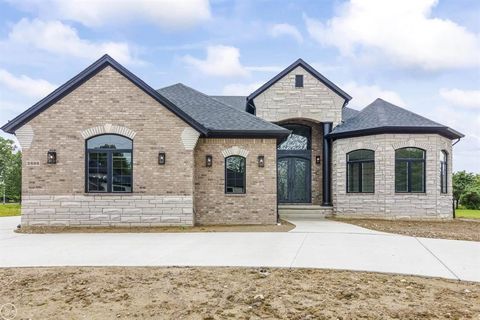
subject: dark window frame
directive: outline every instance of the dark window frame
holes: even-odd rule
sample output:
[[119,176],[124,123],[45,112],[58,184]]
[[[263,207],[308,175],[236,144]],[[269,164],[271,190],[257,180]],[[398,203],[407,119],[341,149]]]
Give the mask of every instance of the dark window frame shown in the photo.
[[295,75],[295,88],[303,88],[304,86],[304,76],[302,75]]
[[[370,149],[358,149],[350,151],[346,155],[346,192],[356,194],[362,193],[369,194],[374,194],[375,192],[375,151]],[[363,191],[363,177],[362,173],[363,169],[363,163],[373,163],[373,187],[372,191]],[[359,164],[358,176],[359,186],[359,191],[349,191],[349,173],[350,163],[355,164]],[[373,160],[349,160],[349,154],[358,151],[363,151],[361,150],[369,151],[373,152]]]
[[[104,134],[101,134],[89,137],[90,138],[85,139],[85,193],[94,194],[126,194],[133,193],[133,189],[134,185],[133,180],[133,163],[133,159],[134,141],[128,137],[119,134],[113,133],[108,133]],[[113,153],[130,153],[131,165],[131,191],[113,191]],[[107,190],[105,191],[92,190],[91,192],[89,189],[89,157],[90,153],[107,153]],[[131,149],[88,149],[88,141],[97,137],[102,136],[109,136],[107,135],[118,136],[130,140],[132,145]]]
[[[408,193],[426,193],[426,162],[427,154],[426,150],[421,148],[415,147],[402,147],[404,148],[395,149],[395,155],[394,153],[395,161],[394,184],[395,193],[399,193],[403,194]],[[412,164],[417,162],[418,163],[423,163],[423,173],[422,171],[423,179],[423,191],[412,191]],[[407,163],[407,182],[406,180],[407,187],[407,191],[398,191],[397,188],[396,178],[397,170],[397,163],[401,162]],[[397,152],[404,149],[417,149],[423,151],[423,159],[415,158],[397,158]]]
[[449,155],[447,151],[445,150],[441,150],[441,154],[443,158],[440,159],[440,193],[443,194],[447,194],[448,192],[448,155]]
[[[246,157],[244,157],[240,155],[231,155],[227,157],[225,157],[224,164],[224,191],[225,195],[246,194],[246,178],[247,164]],[[227,191],[228,187],[227,164],[227,162],[229,158],[235,158],[233,157],[238,157],[242,159],[243,159],[244,163],[243,182],[243,192],[229,192]]]

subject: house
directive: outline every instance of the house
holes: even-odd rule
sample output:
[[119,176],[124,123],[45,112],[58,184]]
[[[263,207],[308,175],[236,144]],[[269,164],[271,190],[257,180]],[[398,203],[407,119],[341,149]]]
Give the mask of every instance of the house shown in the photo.
[[209,96],[180,83],[156,91],[106,54],[86,69],[20,115],[3,126],[2,130],[16,135],[23,151],[22,204],[22,226],[139,226],[217,224],[275,224],[279,214],[335,214],[341,216],[399,218],[449,218],[452,214],[452,143],[463,137],[461,133],[380,99],[375,100],[361,111],[348,108],[349,95],[300,58],[249,96]]

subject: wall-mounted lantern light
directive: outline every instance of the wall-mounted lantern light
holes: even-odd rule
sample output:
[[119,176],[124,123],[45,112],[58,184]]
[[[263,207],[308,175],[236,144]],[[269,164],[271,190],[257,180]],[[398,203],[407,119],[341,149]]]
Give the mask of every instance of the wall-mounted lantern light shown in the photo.
[[315,159],[316,164],[320,164],[321,162],[321,157],[320,156],[316,156],[316,161]]
[[259,155],[258,158],[258,167],[264,167],[265,165],[265,160],[263,155]]
[[56,150],[49,150],[47,153],[47,164],[56,164],[57,160]]
[[158,164],[161,165],[165,165],[166,161],[166,154],[164,152],[160,152],[158,155]]
[[206,167],[212,167],[213,159],[212,160],[212,155],[206,155],[206,161],[205,163]]

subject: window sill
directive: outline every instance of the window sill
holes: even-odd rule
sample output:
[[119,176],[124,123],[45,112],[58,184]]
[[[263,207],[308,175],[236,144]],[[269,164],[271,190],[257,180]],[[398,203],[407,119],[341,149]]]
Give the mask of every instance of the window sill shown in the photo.
[[245,193],[237,193],[239,194],[231,193],[225,193],[225,196],[230,197],[244,197],[248,195]]
[[113,193],[103,192],[105,193],[99,192],[90,192],[88,193],[84,193],[85,196],[127,196],[125,195],[130,196],[136,195],[132,192],[123,192],[125,193],[119,192]]

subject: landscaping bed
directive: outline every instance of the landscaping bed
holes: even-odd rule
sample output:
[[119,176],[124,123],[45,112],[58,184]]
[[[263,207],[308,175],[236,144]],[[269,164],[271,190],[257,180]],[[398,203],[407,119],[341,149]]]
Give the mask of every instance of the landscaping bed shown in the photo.
[[411,236],[419,237],[461,240],[480,241],[480,221],[470,220],[462,220],[458,219],[446,221],[411,220],[393,220],[371,219],[341,218],[331,218],[335,220],[348,223],[374,230]]
[[24,227],[14,230],[19,233],[169,233],[192,232],[287,232],[295,228],[295,225],[281,219],[280,224],[270,225],[219,225],[197,226],[177,226],[155,227],[95,227],[42,227],[38,226],[30,227]]
[[12,268],[0,269],[0,304],[11,303],[16,307],[18,319],[229,319],[354,319],[477,319],[480,315],[480,284],[433,278],[374,273],[309,269],[209,268],[202,268],[80,267],[65,267],[61,268]]

